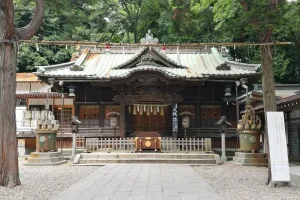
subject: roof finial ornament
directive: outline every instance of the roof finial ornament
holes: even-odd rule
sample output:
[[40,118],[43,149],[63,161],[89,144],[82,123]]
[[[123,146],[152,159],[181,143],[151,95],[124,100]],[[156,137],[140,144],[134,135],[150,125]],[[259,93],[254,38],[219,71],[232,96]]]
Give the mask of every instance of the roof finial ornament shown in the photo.
[[154,38],[152,32],[151,34],[150,28],[146,34],[145,38],[142,38],[140,41],[141,44],[158,44],[159,42],[158,38]]

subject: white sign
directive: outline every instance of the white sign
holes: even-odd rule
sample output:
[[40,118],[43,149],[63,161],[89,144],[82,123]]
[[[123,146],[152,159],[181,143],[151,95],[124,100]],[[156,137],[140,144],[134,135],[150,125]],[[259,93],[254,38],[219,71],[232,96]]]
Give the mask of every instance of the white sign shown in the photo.
[[289,182],[290,180],[289,164],[288,159],[287,148],[287,144],[285,130],[284,113],[282,112],[267,112],[267,123],[269,142],[270,159],[271,167],[272,181],[275,182]]

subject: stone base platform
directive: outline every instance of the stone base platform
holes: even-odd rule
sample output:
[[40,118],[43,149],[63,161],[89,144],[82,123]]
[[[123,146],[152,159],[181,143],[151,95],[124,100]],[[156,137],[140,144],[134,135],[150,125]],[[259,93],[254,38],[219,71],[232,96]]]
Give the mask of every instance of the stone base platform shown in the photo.
[[266,154],[262,153],[251,153],[235,152],[235,157],[234,155],[232,163],[239,165],[248,166],[260,166],[267,167],[268,165],[268,159],[266,158]]
[[219,155],[215,154],[197,153],[103,153],[98,152],[94,153],[87,153],[77,154],[74,160],[73,164],[80,165],[92,165],[119,164],[131,163],[148,164],[179,164],[202,165],[215,165],[220,163]]
[[27,162],[24,163],[24,165],[31,166],[52,166],[59,165],[67,163],[67,161],[63,159],[63,158],[59,152],[34,152],[29,155],[31,156],[27,158]]

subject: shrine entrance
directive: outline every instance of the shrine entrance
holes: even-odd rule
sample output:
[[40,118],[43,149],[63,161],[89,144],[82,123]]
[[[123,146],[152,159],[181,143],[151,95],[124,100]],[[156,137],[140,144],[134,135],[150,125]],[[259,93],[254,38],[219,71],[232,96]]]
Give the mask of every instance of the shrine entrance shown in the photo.
[[168,109],[169,106],[165,104],[135,104],[130,106],[129,107],[129,116],[132,128],[136,133],[141,132],[157,132],[161,134],[166,132],[171,131],[171,127],[170,120],[168,120],[169,116]]

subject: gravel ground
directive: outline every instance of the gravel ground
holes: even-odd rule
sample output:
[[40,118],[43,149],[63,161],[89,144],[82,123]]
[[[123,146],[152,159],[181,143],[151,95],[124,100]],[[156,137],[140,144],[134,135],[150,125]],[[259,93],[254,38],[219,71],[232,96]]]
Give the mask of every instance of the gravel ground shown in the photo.
[[219,193],[226,199],[235,200],[246,200],[250,199],[265,200],[276,200],[278,199],[283,200],[294,199],[292,200],[300,199],[300,177],[295,175],[291,174],[291,182],[290,187],[282,187],[272,188],[266,185],[267,175],[267,168],[263,167],[258,167],[238,166],[228,162],[218,166],[198,166],[194,169]]
[[19,168],[20,178],[22,185],[16,187],[11,189],[0,187],[0,200],[35,200],[39,199],[46,200],[51,198],[80,180],[81,179],[89,175],[101,167],[99,166],[70,166],[70,164],[66,164],[58,166],[24,166],[20,161]]

